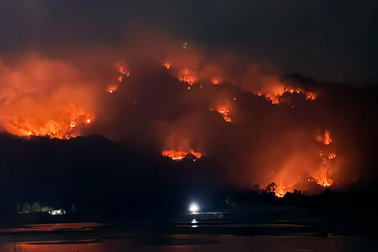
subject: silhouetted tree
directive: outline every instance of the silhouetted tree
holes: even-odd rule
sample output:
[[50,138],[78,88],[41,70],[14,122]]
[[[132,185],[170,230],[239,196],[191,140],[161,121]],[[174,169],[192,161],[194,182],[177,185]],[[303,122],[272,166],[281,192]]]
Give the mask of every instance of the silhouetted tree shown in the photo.
[[265,190],[267,193],[274,194],[275,191],[277,186],[273,181],[272,183],[268,184],[268,185]]
[[25,203],[22,208],[22,212],[25,213],[30,213],[31,211],[31,205],[29,203]]
[[252,187],[252,191],[259,193],[261,192],[261,189],[259,185],[257,184],[256,184]]
[[73,212],[77,212],[77,205],[75,204],[74,203],[71,207],[71,211]]
[[15,209],[17,213],[21,212],[21,205],[18,203],[15,207]]
[[40,212],[41,210],[40,204],[36,202],[32,205],[32,212]]
[[225,201],[227,205],[232,206],[230,207],[235,207],[237,204],[238,203],[234,200],[236,199],[234,199],[230,196],[228,196]]
[[326,188],[323,193],[325,195],[331,195],[332,193],[332,192],[330,188]]
[[46,207],[42,207],[41,211],[43,212],[47,212],[52,211],[52,207],[47,207],[49,206]]

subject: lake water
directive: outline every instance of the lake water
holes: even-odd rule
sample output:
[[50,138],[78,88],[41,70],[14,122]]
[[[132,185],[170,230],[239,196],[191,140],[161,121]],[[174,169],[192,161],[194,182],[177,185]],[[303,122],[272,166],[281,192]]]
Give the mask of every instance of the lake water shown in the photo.
[[291,212],[275,211],[276,215],[270,212],[268,220],[261,214],[231,214],[205,213],[196,215],[182,214],[169,219],[153,218],[149,219],[130,221],[114,224],[86,223],[64,223],[27,225],[0,229],[0,252],[9,251],[16,247],[18,252],[98,252],[109,251],[113,252],[136,251],[189,251],[224,252],[249,251],[278,252],[295,251],[347,252],[351,251],[378,252],[378,238],[359,235],[353,226],[348,224],[347,219],[338,219],[332,216],[327,217],[321,216],[314,217],[299,211]]
[[[157,239],[150,238],[141,242],[137,240],[129,239],[92,240],[58,241],[20,242],[16,243],[17,251],[44,252],[99,252],[110,251],[114,252],[135,251],[160,251],[164,252],[173,251],[205,251],[209,252],[236,251],[261,251],[270,252],[303,251],[342,252],[356,251],[373,252],[378,251],[378,245],[376,239],[360,237],[330,237],[326,238],[316,237],[273,236],[257,236],[252,238],[243,236],[227,235],[174,235],[166,237],[163,243]],[[12,251],[13,243],[0,244],[0,251]]]

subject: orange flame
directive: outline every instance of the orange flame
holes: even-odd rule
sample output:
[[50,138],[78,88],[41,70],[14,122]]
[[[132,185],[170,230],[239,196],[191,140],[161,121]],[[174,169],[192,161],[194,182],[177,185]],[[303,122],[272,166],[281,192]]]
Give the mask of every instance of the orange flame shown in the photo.
[[108,86],[107,91],[109,93],[114,93],[116,90],[117,92],[118,86],[114,85],[110,85],[112,86]]
[[290,88],[288,89],[284,87],[286,86],[280,85],[274,85],[272,86],[268,86],[254,93],[259,96],[265,96],[265,99],[269,101],[273,104],[280,104],[281,100],[280,99],[285,93],[293,95],[298,94],[304,94],[306,98],[306,100],[310,101],[314,101],[316,98],[316,94],[312,92],[308,92],[298,88]]
[[[329,176],[328,172],[330,167],[330,164],[324,161],[323,160],[323,164],[317,168],[317,169],[313,175],[314,175],[313,177],[317,184],[322,185],[320,186],[328,187],[332,185],[333,183],[333,181]],[[312,181],[311,179],[308,181]]]
[[329,131],[325,131],[324,142],[325,145],[329,145],[332,141],[332,139],[330,137],[330,132]]
[[9,133],[20,136],[47,136],[51,138],[65,139],[75,137],[80,135],[72,130],[77,127],[81,125],[90,124],[93,119],[93,115],[87,113],[83,113],[81,109],[75,113],[71,114],[70,119],[66,121],[62,120],[64,119],[56,120],[51,119],[44,124],[40,124],[37,120],[33,119],[19,120],[16,121],[16,124],[10,125],[6,129]]
[[119,73],[124,74],[122,75],[126,75],[128,72],[127,68],[128,68],[126,63],[123,61],[118,61],[120,62],[116,62],[115,65],[117,68]]
[[219,108],[218,107],[217,112],[221,114],[226,122],[232,122],[232,120],[230,116],[230,112],[229,109],[225,108]]
[[119,72],[124,75],[126,74],[126,71],[124,67],[119,67]]
[[180,79],[180,81],[188,84],[191,85],[198,80],[193,76],[193,74],[187,69],[183,69],[185,70],[180,71],[179,81]]
[[[336,153],[324,153],[321,150],[319,155],[322,160],[322,164],[318,169],[316,176],[313,177],[317,180],[317,184],[327,187],[331,186],[333,184],[333,180],[328,177],[328,172],[331,167],[332,169],[332,164],[327,160],[332,160],[336,158]],[[317,137],[317,141],[324,143],[324,145],[330,145],[331,142],[332,144],[332,140],[330,136],[330,132],[327,130],[325,130],[324,136],[319,136]]]
[[164,68],[165,66],[167,70],[168,69],[171,67],[171,63],[166,62],[164,65]]
[[328,178],[329,179],[325,178],[320,178],[319,180],[318,178],[317,184],[321,185],[325,187],[328,187],[332,185],[333,183],[333,181],[332,180]]
[[276,197],[281,198],[283,198],[286,193],[286,187],[282,185],[278,185],[275,192]]
[[212,83],[215,85],[219,84],[219,79],[214,78],[213,80],[212,78]]
[[327,130],[325,130],[324,136],[317,136],[317,141],[322,142],[326,145],[330,145],[331,142],[332,144],[332,140],[330,136],[330,132]]
[[306,100],[313,101],[316,99],[316,95],[312,92],[306,92]]
[[[265,94],[265,98],[267,101],[271,101],[272,104],[278,104],[280,103],[279,96],[277,96],[269,94]],[[256,95],[260,96],[264,94],[259,93]]]
[[195,152],[192,150],[189,152],[180,151],[176,150],[166,150],[162,151],[162,156],[168,157],[174,160],[178,161],[184,159],[188,155],[190,154],[194,156],[196,158],[192,160],[199,159],[202,157],[202,153],[198,152]]

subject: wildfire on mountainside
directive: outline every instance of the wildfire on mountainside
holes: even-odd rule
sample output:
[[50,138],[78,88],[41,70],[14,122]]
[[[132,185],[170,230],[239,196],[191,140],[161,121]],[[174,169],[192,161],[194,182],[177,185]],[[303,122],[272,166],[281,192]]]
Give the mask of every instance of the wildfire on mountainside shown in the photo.
[[[188,152],[175,150],[163,150],[162,152],[162,156],[171,158],[173,160],[179,161],[185,159],[183,158],[192,158],[194,162],[202,157],[202,155],[200,152],[196,152],[192,150]],[[190,156],[191,154],[191,157]]]
[[193,74],[187,69],[185,69],[181,71],[180,72],[179,80],[182,82],[186,83],[190,85],[193,85],[197,80]]
[[[315,126],[305,123],[310,117],[296,108],[311,108],[318,106],[321,92],[317,92],[305,85],[280,81],[278,77],[265,79],[261,81],[257,78],[246,81],[248,87],[243,87],[243,78],[227,73],[228,69],[215,66],[207,67],[205,61],[197,62],[191,58],[180,61],[178,57],[164,57],[155,62],[146,64],[138,62],[134,64],[130,61],[108,62],[103,71],[99,66],[83,70],[76,65],[48,59],[20,60],[20,65],[0,64],[0,126],[2,130],[20,136],[46,136],[53,138],[65,139],[83,135],[107,133],[114,136],[112,140],[117,140],[118,134],[124,129],[132,134],[139,134],[136,129],[142,128],[141,132],[147,135],[137,136],[150,143],[156,141],[160,146],[161,155],[178,161],[185,159],[198,160],[205,154],[210,158],[217,157],[233,159],[228,165],[229,169],[240,160],[241,172],[243,179],[264,181],[264,175],[256,175],[248,170],[261,170],[260,174],[265,174],[267,170],[276,170],[268,180],[277,182],[276,196],[281,197],[299,183],[310,183],[328,187],[340,183],[336,175],[340,172],[339,165],[344,155],[337,149],[331,136],[330,130],[324,130],[330,125],[329,121],[315,120],[320,124]],[[296,143],[296,134],[303,129],[311,132],[311,136],[301,137],[300,143]],[[157,135],[164,131],[168,135],[175,135],[167,145]],[[163,122],[167,126],[155,131],[155,126]],[[322,128],[322,133],[315,138],[313,133]],[[253,156],[255,152],[264,157],[257,161],[259,157]],[[186,143],[180,142],[184,135]],[[177,123],[174,128],[168,127]],[[126,78],[132,73],[132,78]]]

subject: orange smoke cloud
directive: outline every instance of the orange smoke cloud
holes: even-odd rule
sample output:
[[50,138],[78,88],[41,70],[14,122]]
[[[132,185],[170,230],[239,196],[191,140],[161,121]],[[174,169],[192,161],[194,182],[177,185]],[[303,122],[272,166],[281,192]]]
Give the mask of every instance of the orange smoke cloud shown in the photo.
[[[282,136],[287,142],[282,145],[280,149],[273,145],[259,146],[259,148],[263,148],[260,162],[264,170],[267,170],[266,166],[270,168],[266,174],[262,184],[267,184],[273,181],[278,185],[275,192],[277,197],[283,197],[286,192],[291,192],[296,189],[300,188],[306,190],[313,187],[313,185],[317,184],[323,187],[328,187],[334,185],[336,181],[342,183],[340,179],[341,171],[341,163],[336,158],[335,148],[332,146],[323,146],[324,137],[321,137],[321,145],[317,144],[319,137],[311,139],[311,134],[307,134],[304,130],[296,133]],[[282,162],[269,161],[270,157],[280,157]],[[265,148],[271,152],[265,153]],[[328,137],[331,133],[327,131]],[[282,143],[282,139],[278,140]],[[305,136],[306,139],[301,139]],[[301,138],[298,138],[301,134]]]
[[35,135],[42,136],[46,135],[56,138],[64,138],[80,135],[80,129],[90,122],[94,120],[94,116],[91,112],[92,106],[91,92],[89,87],[85,84],[84,80],[76,69],[58,60],[51,60],[35,55],[31,56],[25,57],[13,64],[8,64],[3,61],[0,64],[0,81],[2,84],[0,88],[0,95],[1,99],[0,108],[0,124],[3,130],[16,135],[23,136]]

